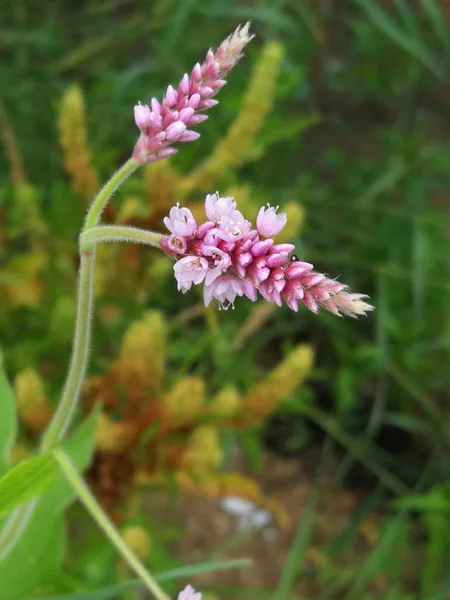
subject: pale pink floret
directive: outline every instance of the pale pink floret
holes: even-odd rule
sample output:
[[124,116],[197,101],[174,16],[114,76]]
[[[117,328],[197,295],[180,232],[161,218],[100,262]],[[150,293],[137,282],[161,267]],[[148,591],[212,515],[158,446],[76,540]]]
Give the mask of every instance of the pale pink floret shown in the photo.
[[141,105],[140,103],[134,107],[134,116],[136,124],[140,130],[143,130],[151,127],[151,111],[147,105]]
[[204,283],[204,302],[207,307],[214,298],[218,301],[220,310],[234,307],[236,297],[245,296],[252,301],[256,300],[258,292],[267,301],[281,306],[285,303],[292,311],[298,311],[301,303],[314,313],[323,308],[339,316],[352,316],[363,315],[374,308],[364,300],[368,296],[349,292],[347,286],[314,271],[311,263],[300,261],[293,253],[295,247],[289,243],[275,244],[268,232],[281,231],[286,222],[284,213],[278,214],[271,207],[260,209],[257,219],[257,229],[252,229],[250,224],[236,208],[236,204],[232,198],[222,198],[217,194],[206,196],[205,211],[208,221],[197,226],[189,210],[178,206],[171,209],[169,216],[164,221],[172,235],[162,237],[160,244],[164,251],[178,259],[174,266],[174,271],[178,284],[178,289],[184,293],[194,285]]
[[226,83],[224,77],[241,58],[245,47],[253,37],[249,32],[249,22],[244,27],[240,27],[219,46],[216,51],[209,50],[203,64],[196,63],[190,75],[185,74],[176,89],[169,84],[162,102],[152,98],[150,106],[138,104],[134,108],[135,122],[141,133],[133,152],[133,158],[140,164],[153,162],[174,154],[177,150],[171,147],[172,144],[190,142],[198,139],[200,134],[188,128],[197,125],[207,119],[207,115],[198,114],[216,105],[218,101],[212,98]]
[[170,209],[169,216],[164,218],[164,224],[170,232],[176,236],[189,237],[195,233],[197,226],[195,219],[189,209],[185,208],[180,208],[178,205]]
[[213,299],[217,300],[219,304],[219,310],[227,310],[230,306],[234,309],[234,303],[236,296],[242,296],[245,294],[243,281],[234,276],[226,275],[218,278],[209,286],[204,285],[204,300],[205,306],[208,306]]
[[194,588],[192,586],[188,585],[178,594],[178,600],[202,600],[202,594],[198,592],[196,592]]
[[230,197],[225,197],[221,198],[217,192],[216,193],[207,195],[205,201],[205,214],[209,220],[215,223],[219,223],[224,216],[230,216],[232,212],[236,209],[236,202]]
[[204,258],[196,256],[187,256],[177,261],[174,266],[174,271],[178,284],[178,290],[185,293],[191,288],[192,284],[198,285],[205,279],[209,266],[207,260]]
[[262,236],[267,238],[271,238],[279,234],[286,224],[287,220],[287,214],[283,213],[277,214],[278,207],[271,207],[267,204],[267,208],[263,207],[259,210],[256,221],[258,233]]
[[217,247],[211,246],[202,247],[202,255],[210,259],[210,265],[205,278],[205,286],[211,285],[222,273],[226,271],[231,264],[231,259],[228,254]]

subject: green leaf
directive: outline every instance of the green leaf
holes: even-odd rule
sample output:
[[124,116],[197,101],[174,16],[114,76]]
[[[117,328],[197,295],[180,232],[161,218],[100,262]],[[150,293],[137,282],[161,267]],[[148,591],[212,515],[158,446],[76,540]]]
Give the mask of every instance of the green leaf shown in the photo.
[[[33,592],[44,582],[49,581],[51,573],[56,574],[60,568],[64,543],[64,521],[61,512],[74,498],[74,494],[62,473],[57,475],[53,483],[42,495],[37,501],[36,507],[20,540],[10,553],[0,563],[0,587],[2,600],[22,600],[33,597]],[[65,450],[81,473],[89,465],[93,450],[93,442],[96,420],[96,413],[82,423],[71,437],[62,444]]]
[[42,492],[52,484],[58,470],[58,466],[52,455],[42,455],[24,461],[18,464],[7,472],[0,480],[0,517],[8,513],[17,507],[27,502]]
[[17,422],[14,396],[13,391],[4,371],[3,364],[3,358],[0,350],[0,474],[2,471],[2,466],[7,464],[10,452],[15,440],[17,427]]
[[[230,559],[232,560],[214,561],[185,566],[155,575],[155,579],[159,581],[167,581],[175,579],[180,579],[227,569],[251,567],[253,561],[246,559]],[[92,591],[87,591],[70,594],[43,597],[39,600],[108,600],[115,597],[119,594],[126,591],[138,588],[144,586],[140,580],[134,580],[126,583],[105,587]]]

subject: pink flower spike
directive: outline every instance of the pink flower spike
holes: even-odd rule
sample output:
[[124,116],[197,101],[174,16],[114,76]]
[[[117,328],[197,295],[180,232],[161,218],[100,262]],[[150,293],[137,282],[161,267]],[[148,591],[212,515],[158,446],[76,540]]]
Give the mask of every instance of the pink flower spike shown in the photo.
[[365,314],[374,308],[365,301],[365,294],[351,293],[345,285],[313,270],[313,264],[297,260],[292,243],[275,244],[272,237],[261,236],[263,231],[268,232],[267,228],[280,229],[280,218],[275,209],[264,208],[259,213],[259,229],[252,229],[251,225],[237,209],[233,198],[223,197],[216,193],[207,195],[205,201],[205,212],[208,220],[198,226],[190,210],[176,206],[171,209],[164,222],[171,234],[161,238],[160,246],[166,253],[178,259],[174,267],[174,272],[178,285],[178,289],[184,293],[194,285],[204,283],[204,302],[207,307],[214,298],[218,301],[220,310],[232,307],[237,296],[245,296],[252,301],[256,300],[258,294],[265,300],[280,306],[284,304],[297,313],[301,303],[313,313],[324,309],[336,315],[354,317]]
[[263,207],[259,211],[257,218],[257,229],[260,235],[267,238],[276,236],[285,227],[287,220],[287,214],[283,213],[277,214],[278,207],[274,208],[267,205],[267,208]]
[[179,593],[178,598],[178,600],[202,600],[202,594],[195,591],[195,590],[192,586],[188,585]]
[[[216,106],[218,101],[213,98],[225,83],[225,76],[241,57],[245,46],[253,37],[248,34],[248,25],[238,29],[224,41],[219,46],[216,51],[209,50],[203,64],[197,63],[192,70],[191,75],[185,74],[176,88],[171,85],[168,86],[162,103],[155,99],[151,100],[152,115],[150,109],[139,105],[135,106],[135,121],[141,133],[133,152],[133,157],[140,165],[162,159],[167,156],[159,152],[177,142],[195,141],[199,136],[191,132],[183,137],[186,126],[193,126],[202,122],[205,118],[197,113]],[[164,140],[157,137],[164,133]]]
[[136,124],[141,131],[145,131],[147,129],[151,126],[151,112],[148,106],[139,104],[134,107],[134,116]]

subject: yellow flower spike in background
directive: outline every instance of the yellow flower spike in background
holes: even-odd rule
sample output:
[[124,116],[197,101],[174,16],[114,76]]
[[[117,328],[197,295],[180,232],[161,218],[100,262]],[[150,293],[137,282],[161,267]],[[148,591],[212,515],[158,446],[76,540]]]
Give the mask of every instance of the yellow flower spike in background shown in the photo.
[[99,186],[97,173],[92,164],[90,151],[88,145],[83,94],[79,86],[73,84],[65,92],[61,100],[59,111],[58,126],[60,143],[64,152],[64,166],[71,179],[73,190],[84,199],[89,200],[98,190]]
[[124,539],[139,559],[145,560],[150,555],[151,549],[151,539],[146,530],[138,526],[126,526],[121,532]]
[[44,293],[44,285],[42,275],[43,271],[48,263],[48,256],[41,252],[33,252],[12,257],[0,273],[0,293],[3,302],[13,308],[36,306],[40,301]]
[[311,346],[302,344],[293,349],[284,360],[279,363],[271,372],[265,380],[251,388],[249,392],[242,399],[244,410],[243,422],[246,423],[261,419],[267,416],[275,410],[279,402],[289,397],[304,380],[306,376],[310,373],[313,363],[313,352]]
[[123,201],[118,211],[116,219],[115,219],[117,223],[122,223],[126,224],[130,221],[137,219],[141,220],[148,219],[149,215],[149,210],[144,201],[141,197],[133,196],[126,196]]
[[210,425],[201,425],[191,434],[187,442],[187,446],[186,453],[183,460],[183,469],[194,474],[201,474],[210,472],[217,468],[222,459],[222,454],[218,432],[216,428]]
[[283,229],[277,236],[277,243],[287,243],[292,241],[299,233],[302,229],[305,217],[305,212],[303,207],[298,202],[289,202],[282,205],[282,211],[287,214],[287,221],[286,225]]
[[166,340],[166,322],[162,313],[158,311],[148,311],[140,321],[133,322],[128,328],[124,336],[118,361],[122,370],[129,370],[134,373],[138,372],[154,390],[160,390],[165,370]]
[[195,421],[202,412],[204,403],[205,385],[203,380],[197,376],[188,376],[179,381],[161,401],[161,408],[165,416],[168,417],[169,421],[175,425],[182,425],[189,424]]
[[147,215],[151,220],[152,226],[160,225],[162,219],[169,211],[171,207],[182,201],[182,192],[181,177],[178,173],[172,166],[170,160],[166,160],[149,164],[144,167],[144,181],[147,203]]
[[113,454],[123,452],[129,445],[134,430],[127,423],[121,422],[114,422],[104,413],[100,413],[96,426],[95,437],[95,448],[101,452]]
[[41,433],[47,425],[52,415],[52,408],[44,391],[43,382],[39,374],[34,369],[27,369],[18,373],[15,379],[14,384],[18,410],[20,419],[32,433],[37,434]]
[[228,170],[238,167],[246,162],[253,142],[264,124],[267,115],[273,104],[277,81],[284,53],[283,45],[273,41],[266,44],[261,53],[253,73],[240,110],[228,131],[218,143],[210,156],[202,165],[183,180],[183,188],[186,194],[197,188],[209,191],[218,177]]
[[242,408],[242,400],[237,390],[234,387],[231,386],[224,388],[218,393],[207,406],[207,412],[215,417],[230,418],[235,416]]

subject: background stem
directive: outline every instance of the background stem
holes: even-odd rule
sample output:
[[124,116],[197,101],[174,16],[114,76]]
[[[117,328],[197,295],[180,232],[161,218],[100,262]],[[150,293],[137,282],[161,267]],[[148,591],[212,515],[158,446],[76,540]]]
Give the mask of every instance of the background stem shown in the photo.
[[100,506],[78,473],[67,454],[60,450],[55,450],[54,455],[68,481],[89,513],[131,568],[140,578],[154,597],[160,600],[169,600],[169,598],[153,578],[139,559],[134,554],[123,539],[119,532]]

